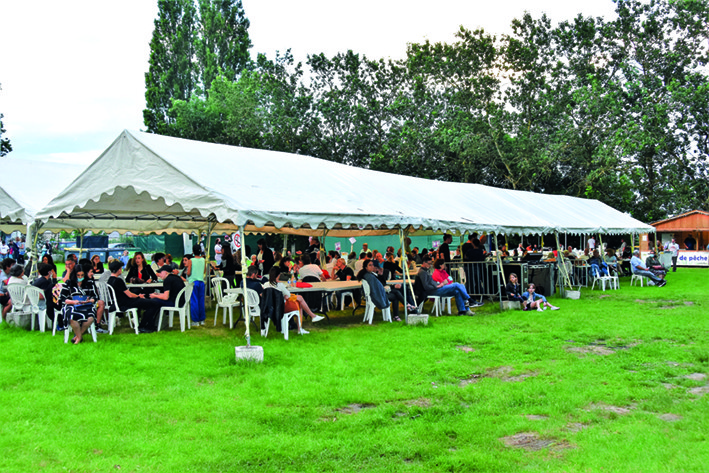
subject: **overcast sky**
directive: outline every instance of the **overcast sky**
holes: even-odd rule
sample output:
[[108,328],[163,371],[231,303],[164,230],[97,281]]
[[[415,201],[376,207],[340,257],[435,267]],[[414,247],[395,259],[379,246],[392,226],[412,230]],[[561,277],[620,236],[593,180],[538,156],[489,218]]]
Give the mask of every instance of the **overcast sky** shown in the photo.
[[[143,129],[144,75],[148,68],[149,44],[157,11],[157,0],[0,0],[0,112],[5,115],[3,122],[14,149],[10,156],[43,161],[90,163],[125,129]],[[545,12],[555,23],[578,15],[612,18],[615,4],[610,0],[499,0],[439,0],[435,2],[416,0],[362,0],[358,2],[340,2],[333,0],[242,0],[246,14],[251,23],[252,57],[260,51],[272,58],[276,50],[291,49],[296,59],[304,61],[307,55],[323,52],[328,56],[351,49],[372,58],[404,56],[407,43],[429,41],[452,41],[460,25],[470,29],[483,28],[488,32],[498,34],[508,32],[510,21],[528,11],[536,17]]]

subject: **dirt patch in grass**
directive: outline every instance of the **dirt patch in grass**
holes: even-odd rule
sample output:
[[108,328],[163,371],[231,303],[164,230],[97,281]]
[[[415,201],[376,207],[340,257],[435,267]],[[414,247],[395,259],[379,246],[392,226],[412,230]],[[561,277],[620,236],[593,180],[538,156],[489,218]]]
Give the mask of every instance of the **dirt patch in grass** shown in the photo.
[[647,303],[649,301],[637,299],[633,302],[635,302],[641,304]]
[[459,387],[464,387],[470,384],[474,384],[485,378],[497,378],[505,382],[520,382],[528,378],[537,376],[538,372],[528,372],[513,376],[507,376],[513,371],[513,367],[509,366],[502,366],[494,369],[490,369],[484,374],[474,374],[469,377],[464,379],[459,382]]
[[669,413],[667,413],[659,416],[659,420],[660,419],[667,422],[675,422],[683,419],[683,417],[682,416]]
[[694,373],[684,376],[685,380],[686,379],[697,381],[702,381],[706,379],[707,375],[703,373]]
[[605,356],[613,354],[617,351],[624,350],[637,346],[640,342],[635,342],[625,345],[610,345],[602,340],[596,340],[596,341],[584,346],[572,347],[567,347],[566,352],[585,354],[593,354]]
[[526,415],[525,417],[529,420],[547,420],[548,418],[548,416],[540,415]]
[[335,411],[344,414],[355,414],[363,410],[375,408],[376,406],[375,404],[365,403],[354,403],[347,406],[340,408],[335,409]]
[[476,351],[475,349],[469,346],[461,345],[457,346],[455,348],[464,352],[468,353]]
[[701,397],[706,394],[709,393],[709,385],[708,385],[706,386],[705,386],[689,389],[688,392],[690,394],[696,395],[700,397]]
[[574,423],[570,423],[566,426],[565,430],[575,433],[590,427],[590,425],[585,423],[581,423],[575,422]]
[[432,404],[431,400],[427,398],[420,398],[418,399],[410,400],[405,402],[404,404],[410,407],[414,407],[412,406],[418,407],[427,408],[431,406]]
[[535,432],[523,432],[507,437],[503,437],[499,439],[508,447],[523,449],[529,451],[538,451],[546,448],[550,448],[554,450],[559,450],[573,448],[567,441],[548,438],[541,438],[539,434]]
[[619,415],[625,415],[630,414],[633,409],[635,409],[635,405],[631,405],[627,407],[624,407],[609,405],[602,403],[594,403],[587,406],[585,410],[589,411],[594,410],[598,410],[616,414]]
[[695,305],[694,304],[694,302],[692,301],[684,301],[684,305],[689,306]]
[[611,296],[607,294],[602,294],[604,295],[599,295],[598,297],[599,299],[604,298],[606,298],[611,297]]

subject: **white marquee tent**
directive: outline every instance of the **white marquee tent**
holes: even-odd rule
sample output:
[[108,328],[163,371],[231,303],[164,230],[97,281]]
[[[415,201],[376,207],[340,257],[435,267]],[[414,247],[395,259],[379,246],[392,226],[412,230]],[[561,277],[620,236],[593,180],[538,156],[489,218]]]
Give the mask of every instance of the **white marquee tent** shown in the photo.
[[200,142],[125,130],[94,162],[37,214],[47,229],[74,229],[143,232],[190,232],[210,228],[216,231],[242,230],[317,235],[326,230],[330,236],[391,234],[403,229],[412,234],[473,231],[505,234],[576,233],[628,234],[653,232],[653,228],[596,200],[499,189],[480,185],[435,181],[368,170],[299,155]]

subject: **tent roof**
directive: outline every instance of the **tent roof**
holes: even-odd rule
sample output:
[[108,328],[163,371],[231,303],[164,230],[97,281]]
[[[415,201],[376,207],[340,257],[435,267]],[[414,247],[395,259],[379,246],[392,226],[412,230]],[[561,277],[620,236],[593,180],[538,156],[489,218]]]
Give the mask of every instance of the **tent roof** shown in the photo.
[[37,212],[82,171],[85,167],[79,165],[42,162],[11,157],[6,157],[2,160],[5,171],[0,176],[0,230],[7,232],[18,230],[24,230],[26,225],[33,222]]
[[125,130],[102,155],[37,215],[51,228],[146,232],[180,232],[206,229],[208,221],[215,223],[215,231],[229,231],[243,226],[246,231],[274,231],[312,235],[326,229],[331,236],[396,233],[403,226],[413,233],[427,233],[479,231],[528,234],[558,231],[572,233],[647,233],[654,229],[598,201],[564,196],[538,194],[494,188],[480,185],[435,181],[368,170],[301,155],[200,142]]

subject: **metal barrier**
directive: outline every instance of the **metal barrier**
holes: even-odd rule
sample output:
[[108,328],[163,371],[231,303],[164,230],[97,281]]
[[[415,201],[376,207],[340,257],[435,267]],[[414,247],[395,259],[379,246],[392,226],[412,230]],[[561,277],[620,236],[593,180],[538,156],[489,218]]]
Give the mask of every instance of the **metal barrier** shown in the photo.
[[519,268],[518,276],[527,278],[526,264],[521,264],[511,265],[503,264],[503,269],[505,276],[500,275],[500,279],[498,283],[498,267],[496,262],[492,261],[470,262],[462,262],[456,261],[447,264],[449,272],[456,282],[464,284],[470,296],[479,298],[483,297],[498,298],[506,283],[504,279],[508,274],[507,266]]
[[573,279],[572,284],[578,286],[588,287],[591,278],[589,277],[590,267],[585,261],[579,260],[575,260],[573,268]]

